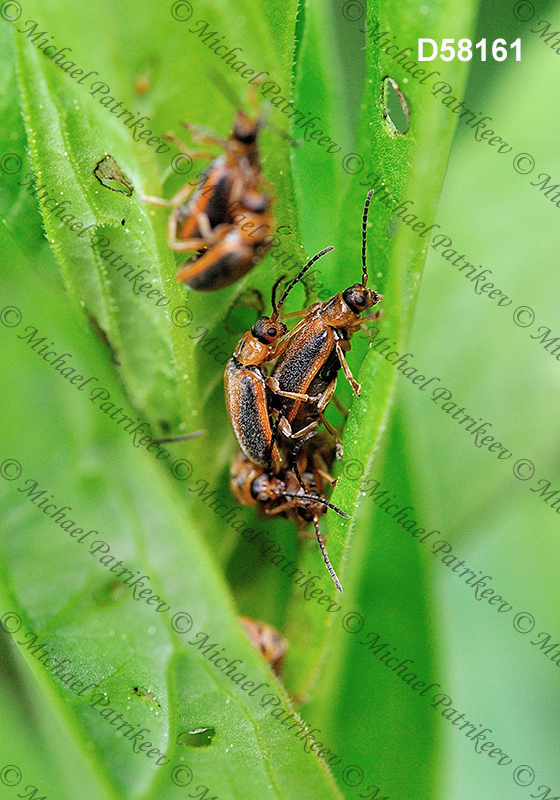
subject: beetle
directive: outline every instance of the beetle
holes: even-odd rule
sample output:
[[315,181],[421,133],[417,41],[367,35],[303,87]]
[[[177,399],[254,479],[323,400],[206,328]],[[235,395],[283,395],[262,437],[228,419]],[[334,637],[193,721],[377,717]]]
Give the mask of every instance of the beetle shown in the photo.
[[[285,290],[279,302],[275,304],[275,285],[272,298],[273,313],[270,317],[261,316],[239,342],[233,356],[227,363],[224,376],[226,403],[228,413],[233,430],[239,445],[245,455],[250,461],[275,473],[280,470],[281,460],[270,418],[267,393],[269,380],[263,371],[263,365],[277,357],[283,346],[281,339],[289,332],[286,326],[279,318],[279,312],[290,291],[314,263],[333,248],[329,246],[310,259]],[[283,391],[283,398],[309,403],[313,398],[307,394],[299,392]]]
[[[367,220],[369,207],[373,193],[373,189],[367,194],[362,219],[362,283],[356,283],[325,301],[313,304],[301,321],[284,340],[282,351],[269,379],[271,403],[280,414],[278,421],[280,430],[287,436],[301,435],[321,420],[337,440],[337,456],[341,457],[342,451],[335,431],[326,419],[323,412],[335,391],[338,371],[340,367],[358,397],[362,388],[354,378],[343,353],[351,348],[350,338],[365,322],[379,318],[380,312],[361,319],[362,313],[382,301],[382,295],[366,287],[368,277],[366,260]],[[289,398],[289,393],[319,396],[319,401],[310,408],[305,400]]]
[[297,473],[291,469],[282,469],[278,475],[273,475],[264,468],[251,462],[243,453],[239,453],[232,463],[230,473],[230,483],[233,494],[242,505],[252,506],[258,504],[267,515],[283,514],[293,521],[300,532],[303,532],[308,522],[312,522],[324,562],[338,591],[342,592],[342,587],[328,556],[323,536],[319,526],[319,519],[330,508],[344,518],[349,518],[348,514],[332,504],[323,497],[325,473],[316,463],[313,450],[306,446],[299,456],[301,463]]
[[[142,201],[173,208],[168,223],[167,242],[172,249],[179,252],[198,251],[197,255],[179,266],[176,279],[199,291],[212,291],[230,285],[249,271],[263,256],[271,246],[273,240],[267,241],[264,229],[273,227],[274,222],[270,207],[274,199],[262,191],[261,186],[267,183],[261,171],[258,134],[264,123],[260,114],[254,120],[242,110],[238,110],[235,114],[231,135],[225,139],[208,130],[183,122],[195,141],[208,145],[220,145],[224,150],[223,154],[216,157],[209,151],[192,151],[182,142],[170,133],[164,137],[176,144],[183,155],[190,159],[212,158],[211,162],[201,175],[201,181],[188,183],[169,200],[140,194]],[[249,99],[258,112],[253,94]]]
[[278,632],[273,626],[244,616],[239,616],[238,620],[245,630],[252,644],[257,648],[264,658],[271,666],[276,675],[279,675],[282,663],[282,660],[287,648],[287,642]]

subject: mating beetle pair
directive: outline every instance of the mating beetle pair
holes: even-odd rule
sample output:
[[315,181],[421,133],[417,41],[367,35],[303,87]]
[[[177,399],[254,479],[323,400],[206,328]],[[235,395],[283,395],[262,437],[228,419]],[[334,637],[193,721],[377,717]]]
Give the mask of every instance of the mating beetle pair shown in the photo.
[[[226,404],[232,427],[245,458],[237,458],[232,474],[232,488],[242,503],[260,502],[266,513],[273,514],[295,509],[303,519],[312,520],[325,562],[339,590],[340,584],[329,561],[318,527],[318,517],[328,506],[344,516],[348,516],[322,498],[323,484],[315,468],[309,466],[310,440],[321,420],[335,437],[338,455],[341,451],[336,432],[327,421],[323,412],[335,391],[338,372],[341,368],[358,397],[361,389],[353,377],[344,355],[350,348],[350,338],[365,322],[378,318],[378,313],[362,318],[362,314],[380,302],[382,296],[367,287],[366,245],[368,212],[373,190],[367,194],[362,221],[362,281],[298,314],[305,316],[290,334],[279,318],[279,311],[289,292],[315,261],[334,248],[328,247],[310,260],[287,288],[279,303],[275,304],[275,286],[273,292],[273,314],[269,317],[261,317],[241,340],[225,371]],[[263,364],[278,359],[269,377],[264,374]],[[297,465],[300,448],[303,456],[303,470]],[[283,437],[283,446],[279,442],[279,431]],[[289,504],[282,504],[282,498],[288,498]],[[316,507],[309,511],[312,501]]]
[[[267,231],[273,228],[273,216],[270,210],[273,199],[262,191],[262,186],[267,183],[261,171],[258,134],[264,123],[261,114],[252,119],[240,109],[235,115],[232,134],[226,140],[211,131],[186,123],[182,123],[191,133],[193,139],[201,144],[222,146],[225,152],[217,157],[206,151],[190,151],[182,141],[169,134],[165,137],[176,144],[183,155],[192,159],[212,158],[211,164],[203,171],[198,187],[188,182],[175,196],[168,200],[144,195],[139,197],[146,202],[173,208],[168,223],[168,244],[174,251],[199,253],[179,266],[176,278],[192,289],[200,291],[212,291],[223,288],[237,281],[253,268],[270,248],[271,240],[266,241]],[[254,95],[249,98],[258,113]],[[236,223],[237,216],[242,217],[243,225]]]

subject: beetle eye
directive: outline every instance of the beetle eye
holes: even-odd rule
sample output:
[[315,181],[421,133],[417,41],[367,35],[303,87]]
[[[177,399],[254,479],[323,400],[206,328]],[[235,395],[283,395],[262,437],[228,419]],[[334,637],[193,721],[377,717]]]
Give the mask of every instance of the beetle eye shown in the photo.
[[368,300],[363,287],[359,284],[355,284],[343,292],[343,298],[353,312],[359,314],[368,306]]
[[271,338],[276,336],[277,334],[277,330],[274,328],[270,327],[267,331],[268,336],[271,337]]

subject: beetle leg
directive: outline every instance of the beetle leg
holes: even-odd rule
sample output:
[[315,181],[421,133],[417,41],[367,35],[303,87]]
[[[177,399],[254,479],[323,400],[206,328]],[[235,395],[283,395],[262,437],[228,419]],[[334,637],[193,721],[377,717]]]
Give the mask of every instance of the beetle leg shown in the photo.
[[199,151],[190,149],[184,142],[176,137],[172,132],[164,134],[163,138],[175,144],[181,154],[188,156],[194,160],[201,159],[214,159],[216,154],[206,151]]
[[271,509],[265,509],[265,513],[271,515],[275,515],[281,513],[294,507],[297,503],[293,500],[291,501],[287,501],[276,507]]
[[176,193],[170,200],[169,202],[175,207],[179,206],[184,203],[196,188],[196,186],[186,184],[183,188]]
[[248,96],[249,102],[255,112],[258,114],[260,113],[260,110],[256,95],[257,86],[262,83],[262,79],[256,83],[251,85]]
[[139,200],[146,203],[167,207],[173,207],[172,199],[167,200],[162,198],[158,198],[153,196],[148,196],[138,191],[137,195]]
[[351,385],[355,393],[358,397],[360,396],[361,388],[360,384],[355,380],[349,367],[346,361],[343,350],[338,339],[335,342],[336,351],[342,368],[344,372],[345,376]]
[[278,426],[285,438],[294,439],[298,439],[310,432],[315,430],[319,423],[318,419],[312,422],[300,430],[294,433],[288,420],[283,416]]
[[318,412],[320,413],[320,418],[326,428],[333,437],[335,441],[336,457],[339,461],[343,456],[344,452],[339,438],[338,433],[335,428],[331,425],[322,412]]
[[330,401],[333,395],[336,388],[337,382],[336,377],[329,385],[320,397],[317,409],[320,413],[322,413]]
[[329,483],[334,487],[338,483],[338,478],[333,478],[329,473],[327,464],[324,458],[320,452],[316,451],[313,454],[313,466],[315,471]]
[[197,251],[204,249],[208,249],[209,245],[208,241],[204,239],[191,239],[181,242],[174,241],[169,243],[169,245],[173,250],[180,252]]
[[282,319],[293,318],[300,316],[304,316],[306,315],[308,310],[304,309],[296,312],[292,312],[288,314],[284,314],[282,315]]
[[305,394],[291,392],[287,392],[280,390],[277,379],[269,376],[266,380],[267,387],[273,392],[279,396],[288,398],[289,399],[299,400],[308,403],[316,403],[321,400],[321,397],[316,397]]
[[271,431],[271,439],[267,457],[270,471],[275,475],[279,473],[281,466],[280,454],[279,454],[277,445],[278,433],[278,429],[281,421],[284,417],[281,411]]
[[333,395],[332,399],[337,409],[341,414],[343,417],[347,418],[349,414],[349,411],[347,410],[336,396],[337,395]]
[[326,472],[319,468],[317,468],[317,473],[326,481],[332,486],[335,487],[338,481],[338,478],[334,478],[327,472]]
[[287,335],[284,339],[279,342],[276,348],[268,360],[273,360],[283,353],[286,348],[289,342],[289,338]]
[[205,212],[200,212],[197,216],[197,223],[202,235],[202,238],[206,239],[210,241],[212,238],[212,230],[208,216]]
[[303,428],[296,432],[291,435],[293,439],[298,439],[303,436],[306,436],[309,432],[314,431],[317,427],[320,421],[315,420]]
[[279,419],[278,428],[286,438],[292,438],[293,434],[291,426],[288,420],[284,416],[283,418]]
[[[222,224],[211,230],[209,221],[205,212],[200,212],[195,219],[202,229],[202,238],[192,238],[184,240],[179,240],[169,241],[169,245],[174,251],[183,252],[205,250],[213,246],[217,246],[222,243],[228,233],[235,229],[235,225],[226,224]],[[240,245],[234,244],[231,249],[235,249]]]
[[[210,128],[203,126],[181,121],[181,125],[187,129],[191,134],[193,140],[199,143],[204,144],[224,146],[226,140]],[[215,158],[215,154],[211,154],[205,157]]]
[[[168,246],[172,249],[177,249],[181,250],[183,248],[177,248],[176,244],[181,241],[178,231],[178,216],[181,210],[185,197],[181,197],[168,220],[167,231],[167,240]],[[203,231],[204,239],[210,238],[206,236],[206,232]],[[206,242],[204,246],[208,247],[208,242]],[[179,195],[172,199],[175,200]]]
[[147,196],[142,193],[138,192],[138,198],[142,201],[151,204],[174,208],[182,204],[190,195],[196,187],[187,184],[170,199],[164,199],[151,196]]
[[[235,178],[231,188],[231,193],[230,198],[229,209],[236,210],[231,207],[237,203],[243,206],[245,205],[243,195],[245,186],[245,182],[243,177],[240,175]],[[241,210],[237,209],[236,213]]]
[[364,323],[378,320],[383,314],[383,309],[379,309],[377,312],[362,319],[359,327],[369,336],[371,336],[371,333]]
[[337,431],[328,421],[323,413],[324,410],[333,396],[336,386],[337,380],[335,378],[324,392],[318,404],[317,409],[321,420],[329,432],[335,438],[336,456],[337,460],[341,459],[343,455],[343,451]]

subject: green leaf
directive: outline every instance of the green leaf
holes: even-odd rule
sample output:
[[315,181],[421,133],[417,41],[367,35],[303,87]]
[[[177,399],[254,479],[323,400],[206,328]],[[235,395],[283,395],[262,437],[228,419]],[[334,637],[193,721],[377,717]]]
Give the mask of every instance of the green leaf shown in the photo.
[[[409,199],[408,210],[428,227],[433,224],[456,120],[450,111],[429,94],[429,89],[378,47],[375,37],[366,36],[366,86],[355,153],[361,157],[364,166],[353,178],[332,222],[336,224],[335,253],[321,272],[328,290],[334,292],[361,278],[361,220],[365,195],[377,175],[383,178],[387,193],[399,203]],[[344,429],[345,454],[338,485],[331,499],[340,508],[349,512],[360,504],[358,473],[365,478],[374,466],[388,424],[397,375],[395,368],[374,350],[380,339],[400,353],[405,353],[426,250],[426,241],[409,226],[417,223],[400,210],[411,224],[406,224],[382,201],[387,196],[377,186],[369,212],[368,253],[369,285],[383,293],[383,316],[376,325],[379,332],[369,350],[365,334],[354,335],[349,362],[362,386],[361,398],[354,400],[343,376],[339,380],[338,394],[352,408]],[[333,618],[295,589],[287,625],[291,644],[285,667],[288,683],[305,696],[317,680],[322,662],[327,658],[328,630]],[[368,8],[368,31],[389,31],[401,48],[414,46],[423,29],[416,10],[405,5],[396,10],[382,5]],[[354,599],[355,589],[345,577],[344,560],[348,554],[357,526],[357,516],[349,521],[329,512],[327,520],[329,555],[345,589],[342,614],[353,607],[345,598]],[[385,121],[382,88],[387,74],[402,88],[410,113],[410,128],[404,136],[391,133]],[[475,7],[449,2],[443,4],[426,4],[427,16],[436,39],[450,24],[467,33],[472,24]],[[465,80],[464,63],[451,61],[446,77],[459,95]],[[316,555],[309,546],[302,560],[302,570],[316,570]],[[310,171],[302,172],[301,184],[311,181]],[[356,170],[359,162],[350,158],[346,168]],[[344,19],[340,14],[340,24],[362,26]],[[357,29],[355,48],[359,50]]]
[[[47,210],[43,211],[46,230],[75,304],[83,307],[110,345],[129,399],[158,436],[179,435],[199,428],[212,429],[225,446],[218,448],[197,444],[190,448],[198,465],[223,487],[234,447],[223,403],[223,368],[239,337],[255,319],[254,311],[240,323],[234,314],[246,301],[246,287],[252,287],[267,305],[271,287],[271,269],[277,277],[286,270],[269,255],[246,279],[220,293],[220,300],[187,291],[173,279],[181,256],[174,257],[165,240],[168,211],[138,202],[136,192],[169,197],[208,163],[199,160],[187,176],[175,174],[169,167],[171,153],[156,155],[153,148],[134,142],[130,129],[100,103],[99,84],[103,80],[125,109],[148,116],[154,132],[179,131],[181,119],[213,127],[224,136],[231,128],[233,108],[214,82],[214,73],[229,83],[247,109],[249,85],[196,34],[216,30],[231,47],[239,46],[248,65],[271,76],[289,94],[291,80],[295,3],[268,9],[269,23],[252,1],[240,6],[232,17],[228,3],[197,6],[190,21],[180,22],[165,1],[150,7],[150,14],[136,15],[122,2],[120,14],[132,22],[124,35],[120,24],[107,24],[103,38],[92,47],[83,37],[89,25],[89,12],[60,1],[49,9],[27,6],[33,20],[59,43],[74,42],[73,59],[83,70],[100,72],[81,85],[67,76],[21,33],[16,36],[20,53],[20,80],[34,170],[41,182],[70,201],[72,213],[96,234],[110,239],[110,246],[92,249],[85,234],[81,239]],[[296,206],[291,186],[290,145],[267,128],[262,132],[263,172],[273,185],[281,187],[275,206],[277,223],[298,258],[304,260],[295,226]],[[109,153],[137,191],[129,198],[100,184],[94,173],[97,164]],[[210,516],[198,521],[221,558],[227,558],[238,538],[234,531],[220,532]],[[123,261],[147,272],[148,280],[170,300],[169,307],[158,307],[137,289],[132,271],[122,268]],[[171,311],[187,304],[193,320],[187,328],[173,324]],[[119,19],[114,2],[97,5],[96,15],[116,23]],[[137,79],[147,77],[149,89],[144,98],[133,93]],[[29,24],[18,29],[29,32]]]
[[[514,608],[498,614],[486,601],[478,602],[447,565],[427,553],[431,591],[442,610],[439,680],[467,717],[492,728],[494,739],[518,763],[532,765],[543,793],[558,794],[558,754],[560,743],[554,712],[558,695],[558,669],[538,646],[547,631],[558,642],[558,516],[539,494],[548,480],[555,491],[560,483],[557,455],[560,431],[556,402],[560,367],[550,344],[547,352],[540,340],[547,327],[558,336],[558,208],[541,189],[546,174],[554,176],[560,172],[557,138],[560,110],[550,103],[549,87],[560,78],[558,58],[533,29],[538,15],[522,30],[523,71],[515,61],[489,75],[481,64],[473,78],[475,85],[491,81],[494,91],[482,100],[465,104],[491,117],[493,126],[514,149],[499,157],[465,129],[457,138],[436,222],[468,262],[492,271],[487,278],[509,299],[506,306],[475,290],[475,283],[436,250],[430,250],[410,348],[419,363],[453,395],[450,401],[477,420],[489,422],[488,432],[513,454],[502,461],[465,430],[441,405],[403,381],[399,394],[405,424],[414,503],[426,529],[437,528],[467,568],[492,578],[487,583]],[[509,797],[515,785],[510,776],[481,763],[471,747],[465,747],[447,721],[441,720],[440,737],[449,757],[446,796],[457,798],[469,796]],[[512,160],[519,152],[533,155],[536,167],[528,175],[515,171]],[[514,464],[527,458],[535,465],[534,477],[523,480],[515,477]],[[521,307],[532,307],[536,319],[526,328],[515,323],[514,311]],[[513,625],[517,613],[533,615],[534,632]],[[538,9],[554,30],[559,30],[559,10]],[[518,320],[526,325],[529,316],[522,313]]]
[[[6,258],[3,296],[21,311],[22,319],[17,327],[2,327],[4,363],[0,391],[5,416],[17,422],[3,435],[2,460],[17,459],[22,477],[1,482],[2,531],[1,558],[3,612],[20,615],[22,626],[14,635],[20,655],[13,655],[18,670],[31,672],[66,727],[84,761],[90,763],[111,796],[174,797],[177,789],[170,776],[173,767],[185,763],[193,770],[197,783],[224,797],[339,797],[325,765],[313,754],[304,753],[301,743],[261,705],[263,695],[273,692],[289,710],[289,698],[237,624],[229,593],[195,526],[201,503],[195,498],[187,516],[177,498],[196,487],[195,478],[179,483],[149,454],[134,447],[132,440],[24,341],[27,325],[32,325],[64,352],[71,341],[73,362],[84,375],[95,375],[120,405],[128,405],[114,377],[108,354],[90,335],[78,328],[68,302],[45,282],[28,285],[27,264],[3,230],[1,246]],[[91,703],[91,693],[99,698],[105,693],[112,708],[133,726],[149,729],[148,738],[172,763],[158,766],[109,727],[111,723]],[[52,676],[25,645],[33,640],[34,633],[53,657],[71,661],[70,672],[85,683],[99,684],[82,697]],[[217,642],[215,649],[237,663],[254,685],[265,684],[253,698],[207,658],[195,643]],[[75,525],[94,534],[81,544],[56,524],[26,492],[44,490],[59,510],[65,506]],[[140,575],[150,576],[146,582],[172,609],[157,611],[122,583]],[[210,747],[192,748],[184,744],[186,732],[210,726],[216,731]],[[191,633],[174,633],[171,616],[184,611],[194,620]],[[110,549],[103,564],[87,545],[104,541]],[[25,398],[42,395],[44,402],[30,405]],[[123,562],[132,574],[118,579]]]

